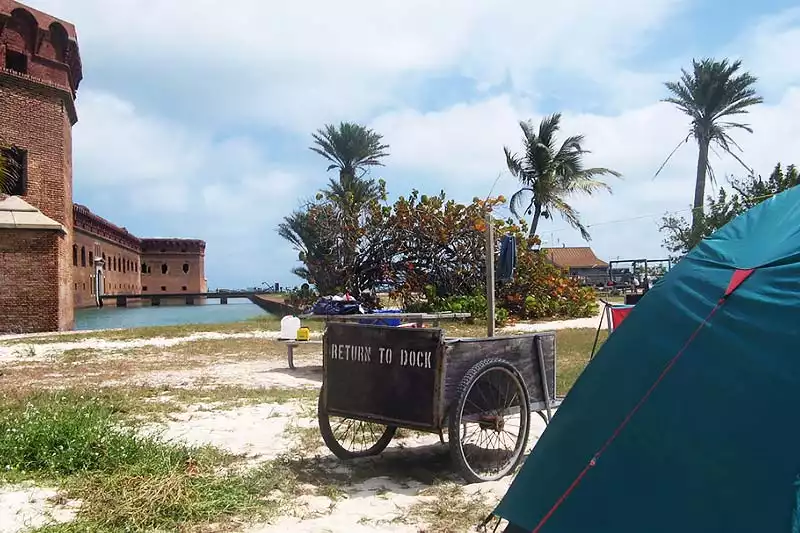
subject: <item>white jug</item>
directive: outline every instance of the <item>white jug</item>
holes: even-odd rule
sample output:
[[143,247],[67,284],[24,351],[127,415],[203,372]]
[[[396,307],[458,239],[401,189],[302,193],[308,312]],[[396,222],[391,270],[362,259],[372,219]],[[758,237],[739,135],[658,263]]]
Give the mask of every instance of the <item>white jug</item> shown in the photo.
[[284,340],[296,340],[297,332],[301,326],[301,322],[299,318],[291,315],[287,315],[282,318],[279,339]]

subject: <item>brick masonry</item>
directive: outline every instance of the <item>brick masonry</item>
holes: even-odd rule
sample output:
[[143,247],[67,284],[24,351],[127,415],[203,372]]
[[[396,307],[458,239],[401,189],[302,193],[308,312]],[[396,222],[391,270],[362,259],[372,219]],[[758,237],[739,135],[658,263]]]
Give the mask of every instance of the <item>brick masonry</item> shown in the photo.
[[[74,328],[74,308],[95,305],[95,298],[92,283],[94,272],[90,258],[105,256],[105,294],[137,293],[145,284],[150,292],[164,292],[205,291],[204,264],[204,241],[178,239],[149,241],[134,236],[81,206],[73,206],[72,185],[72,127],[77,121],[74,101],[82,76],[82,67],[74,26],[12,0],[0,0],[0,146],[17,148],[26,151],[27,186],[21,198],[66,227],[66,235],[0,229],[0,332],[67,330]],[[143,281],[142,262],[151,266],[153,278]],[[167,264],[167,274],[161,274],[161,264]],[[20,69],[19,60],[23,56],[24,68]],[[188,273],[183,271],[183,264],[188,264]]]
[[[15,333],[49,331],[67,329],[67,318],[53,302],[58,301],[61,288],[59,273],[62,269],[62,261],[61,248],[66,236],[52,231],[4,230],[0,233],[0,285],[4,290],[0,290],[0,332]],[[4,289],[13,286],[13,291]]]

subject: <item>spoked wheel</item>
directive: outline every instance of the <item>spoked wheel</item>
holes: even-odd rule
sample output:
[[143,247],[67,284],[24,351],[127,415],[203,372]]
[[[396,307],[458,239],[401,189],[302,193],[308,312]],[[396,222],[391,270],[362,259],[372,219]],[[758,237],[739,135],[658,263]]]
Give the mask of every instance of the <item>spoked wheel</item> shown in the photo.
[[324,400],[324,390],[321,389],[318,402],[318,419],[321,435],[326,445],[337,458],[344,459],[350,459],[377,455],[388,446],[395,434],[397,427],[384,425],[331,415],[327,411]]
[[448,430],[450,449],[454,462],[468,482],[481,482],[498,480],[513,472],[523,459],[528,438],[530,415],[528,390],[518,371],[507,361],[492,358],[480,361],[465,374],[458,388],[458,399],[451,407]]

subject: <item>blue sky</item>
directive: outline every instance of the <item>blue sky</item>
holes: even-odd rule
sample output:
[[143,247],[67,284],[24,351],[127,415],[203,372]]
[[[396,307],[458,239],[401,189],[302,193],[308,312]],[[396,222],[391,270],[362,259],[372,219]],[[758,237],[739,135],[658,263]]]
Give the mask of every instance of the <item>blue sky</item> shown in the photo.
[[[613,180],[614,194],[572,200],[586,224],[641,218],[591,227],[591,245],[602,259],[664,256],[658,226],[661,215],[690,206],[696,151],[691,145],[681,149],[661,177],[652,181],[653,173],[685,133],[688,120],[659,99],[665,96],[663,81],[676,79],[694,56],[743,58],[745,68],[759,77],[758,88],[767,100],[746,118],[756,132],[738,136],[747,164],[766,174],[776,162],[800,164],[800,64],[794,59],[800,47],[800,10],[789,1],[621,0],[611,3],[581,0],[547,3],[506,0],[371,2],[364,0],[274,2],[253,0],[170,0],[29,0],[30,5],[76,24],[85,71],[78,98],[79,121],[74,130],[74,199],[140,236],[182,236],[207,240],[206,272],[210,287],[252,286],[264,281],[292,284],[296,254],[274,231],[281,218],[327,182],[326,163],[308,149],[312,131],[331,121],[350,120],[366,124],[383,134],[392,154],[374,176],[386,178],[391,195],[407,194],[411,187],[436,194],[442,188],[462,202],[488,193],[498,173],[504,173],[503,145],[519,149],[519,120],[538,120],[545,114],[562,111],[564,134],[585,133],[592,163],[620,170],[623,180]],[[553,245],[583,245],[579,235],[558,218],[540,228],[543,239]],[[719,176],[740,171],[734,160],[712,159]],[[511,195],[516,185],[507,172],[501,175],[495,192]]]

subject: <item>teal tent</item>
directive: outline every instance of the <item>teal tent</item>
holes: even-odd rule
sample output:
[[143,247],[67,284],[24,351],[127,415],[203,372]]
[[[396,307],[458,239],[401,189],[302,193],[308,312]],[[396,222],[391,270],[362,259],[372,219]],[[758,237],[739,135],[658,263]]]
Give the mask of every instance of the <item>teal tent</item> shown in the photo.
[[593,359],[565,399],[494,513],[510,522],[506,532],[567,533],[788,533],[799,530],[794,523],[800,465],[800,186],[765,201],[734,220],[700,244],[644,296]]

